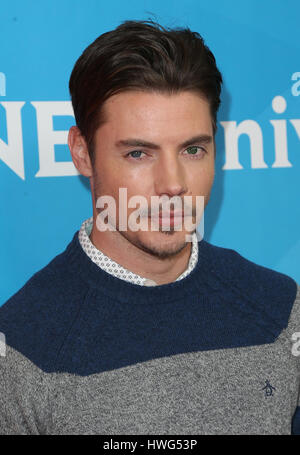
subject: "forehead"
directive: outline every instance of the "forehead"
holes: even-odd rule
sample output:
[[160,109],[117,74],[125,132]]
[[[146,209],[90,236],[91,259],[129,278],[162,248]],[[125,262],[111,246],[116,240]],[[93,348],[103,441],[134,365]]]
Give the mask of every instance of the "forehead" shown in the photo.
[[109,133],[116,138],[120,136],[138,134],[139,138],[143,134],[154,140],[156,136],[159,137],[166,136],[168,133],[176,139],[176,135],[181,140],[183,135],[198,134],[212,134],[212,121],[209,103],[205,98],[194,92],[189,92],[185,91],[174,94],[164,94],[155,92],[133,91],[127,91],[112,96],[105,103],[103,107],[106,121],[99,129],[101,134]]

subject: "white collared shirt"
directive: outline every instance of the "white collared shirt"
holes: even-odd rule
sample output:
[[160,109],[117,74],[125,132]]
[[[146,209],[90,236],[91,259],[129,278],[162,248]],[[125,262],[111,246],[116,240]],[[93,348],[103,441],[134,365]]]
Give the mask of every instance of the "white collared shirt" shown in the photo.
[[[138,285],[151,286],[157,285],[158,284],[154,281],[138,275],[125,268],[107,256],[101,251],[94,246],[89,237],[93,226],[93,216],[84,221],[81,226],[78,237],[82,248],[92,261],[102,269],[116,277]],[[194,268],[198,260],[198,240],[195,232],[192,237],[192,246],[191,253],[187,269],[174,281],[180,280],[187,276]]]

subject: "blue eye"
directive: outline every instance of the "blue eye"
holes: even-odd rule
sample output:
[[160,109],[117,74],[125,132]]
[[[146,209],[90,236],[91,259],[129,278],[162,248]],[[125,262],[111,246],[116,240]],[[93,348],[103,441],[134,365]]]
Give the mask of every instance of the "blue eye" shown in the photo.
[[137,158],[137,160],[141,159],[141,157],[137,157],[137,156],[134,157],[130,154],[139,154],[144,153],[144,152],[137,150],[129,152],[126,156],[127,157],[131,156],[133,158]]

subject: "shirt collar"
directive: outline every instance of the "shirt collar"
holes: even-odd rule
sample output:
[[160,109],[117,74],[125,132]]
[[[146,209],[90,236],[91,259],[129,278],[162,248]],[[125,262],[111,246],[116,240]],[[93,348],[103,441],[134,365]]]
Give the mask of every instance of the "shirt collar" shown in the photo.
[[[89,258],[102,269],[114,276],[123,280],[142,286],[157,286],[156,282],[136,274],[114,261],[94,246],[89,237],[93,226],[93,217],[90,217],[82,223],[78,236],[79,241],[82,248]],[[187,269],[174,281],[178,281],[186,277],[194,268],[198,260],[198,242],[197,235],[195,232],[192,236],[192,246],[191,253]]]

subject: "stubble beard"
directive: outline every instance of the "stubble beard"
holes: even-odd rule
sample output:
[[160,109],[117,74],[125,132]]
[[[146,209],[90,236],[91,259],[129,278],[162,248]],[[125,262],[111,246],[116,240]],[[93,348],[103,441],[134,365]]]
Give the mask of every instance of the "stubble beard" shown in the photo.
[[[174,242],[165,244],[162,239],[159,245],[152,242],[146,242],[144,241],[136,235],[132,238],[126,231],[119,230],[119,226],[116,219],[116,224],[115,228],[114,235],[120,235],[128,242],[132,245],[149,254],[153,257],[161,259],[168,259],[172,258],[180,253],[183,249],[187,247],[188,242],[183,239],[179,240],[174,239]],[[93,171],[93,190],[95,205],[99,197],[103,196],[101,189],[101,182],[99,178],[95,169]],[[168,237],[174,236],[178,231],[175,230],[174,226],[170,226],[168,230],[163,230],[161,225],[159,227],[159,231],[156,232],[159,237],[163,234]],[[102,209],[95,207],[97,214],[101,213]],[[117,206],[116,210],[120,209]],[[194,228],[193,234],[196,230]],[[149,217],[149,222],[151,221]]]

